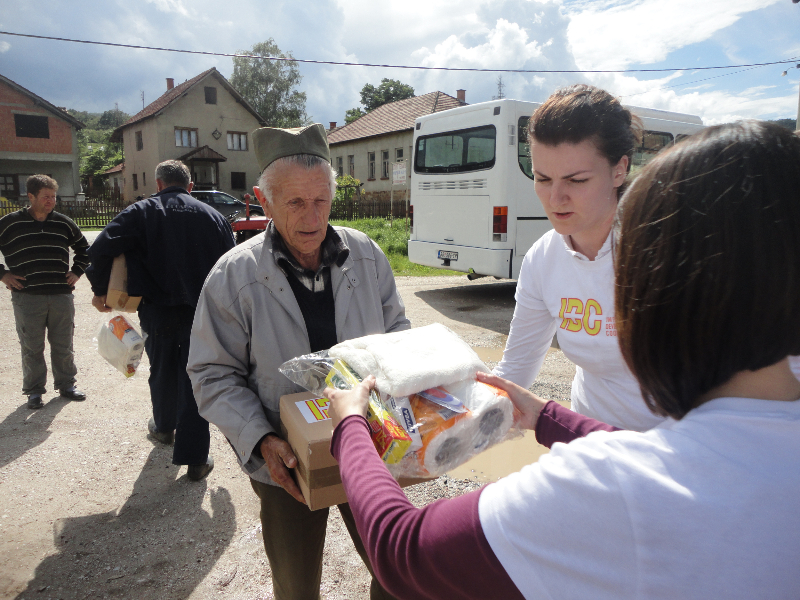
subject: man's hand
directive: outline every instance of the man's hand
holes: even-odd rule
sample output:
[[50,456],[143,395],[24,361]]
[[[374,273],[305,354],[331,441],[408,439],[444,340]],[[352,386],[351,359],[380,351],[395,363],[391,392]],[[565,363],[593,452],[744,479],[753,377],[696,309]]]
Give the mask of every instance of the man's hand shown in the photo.
[[92,304],[98,311],[102,313],[106,312],[110,312],[114,309],[111,307],[106,305],[106,295],[99,296],[95,295],[92,300]]
[[13,289],[21,290],[24,289],[24,285],[20,282],[25,280],[26,278],[22,276],[15,275],[8,270],[3,276],[1,280],[6,286],[8,290]]
[[261,454],[266,464],[273,481],[279,485],[297,500],[302,503],[306,503],[302,493],[293,479],[289,471],[297,466],[297,459],[288,443],[274,434],[269,434],[262,441],[260,445]]
[[524,429],[534,430],[540,413],[548,402],[527,390],[509,381],[488,373],[478,372],[476,377],[478,381],[494,386],[503,390],[508,394],[515,408],[515,424]]
[[77,275],[71,271],[69,271],[66,275],[66,280],[68,284],[68,285],[73,286],[76,284],[80,277],[81,276]]
[[329,413],[333,421],[334,428],[346,417],[352,415],[360,415],[366,417],[368,408],[369,392],[375,388],[376,380],[374,376],[370,375],[357,386],[350,390],[338,390],[331,388],[326,388],[322,394],[332,402],[329,408]]

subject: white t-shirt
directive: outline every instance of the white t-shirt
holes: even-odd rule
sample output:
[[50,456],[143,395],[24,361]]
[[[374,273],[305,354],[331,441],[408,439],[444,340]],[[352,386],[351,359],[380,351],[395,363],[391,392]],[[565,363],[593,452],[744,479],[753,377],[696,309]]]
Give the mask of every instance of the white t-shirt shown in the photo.
[[789,361],[790,367],[793,373],[798,380],[800,380],[800,356],[789,356]]
[[664,420],[650,412],[642,398],[639,385],[623,360],[617,341],[614,317],[614,274],[610,234],[595,260],[591,261],[571,248],[568,237],[551,230],[536,242],[525,256],[517,285],[515,310],[503,358],[494,370],[495,374],[526,388],[530,386],[538,374],[553,336],[557,332],[559,345],[564,353],[577,367],[571,393],[572,410],[617,427],[643,432]]
[[648,432],[597,432],[567,444],[554,444],[551,452],[523,470],[485,488],[479,500],[479,518],[487,540],[506,571],[526,598],[625,599],[799,599],[800,591],[800,401],[786,402],[723,397],[709,402],[692,411],[680,421],[668,420]]

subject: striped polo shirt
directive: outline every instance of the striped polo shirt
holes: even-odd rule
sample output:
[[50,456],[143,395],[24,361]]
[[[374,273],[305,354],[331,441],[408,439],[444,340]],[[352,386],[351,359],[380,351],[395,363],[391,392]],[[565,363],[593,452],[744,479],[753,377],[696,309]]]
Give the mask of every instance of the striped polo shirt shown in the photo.
[[[3,255],[5,264],[0,264],[0,278],[8,271],[26,278],[22,283],[26,287],[20,292],[35,294],[60,294],[71,293],[73,289],[66,281],[66,275],[69,270],[81,277],[89,264],[87,241],[76,224],[66,216],[54,211],[50,213],[44,221],[38,221],[31,216],[26,207],[0,218],[0,251]],[[71,247],[75,254],[71,270],[69,263],[69,251]]]

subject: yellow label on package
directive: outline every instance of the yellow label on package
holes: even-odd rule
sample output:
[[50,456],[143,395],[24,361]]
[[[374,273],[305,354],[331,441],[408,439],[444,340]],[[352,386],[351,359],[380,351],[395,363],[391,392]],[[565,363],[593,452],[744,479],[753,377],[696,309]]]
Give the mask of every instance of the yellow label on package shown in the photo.
[[[373,442],[384,463],[393,464],[399,462],[406,452],[411,444],[411,437],[396,421],[385,407],[374,389],[370,394],[368,406],[367,417]],[[326,378],[326,382],[330,387],[338,389],[351,389],[358,385],[362,380],[344,361],[337,359]]]

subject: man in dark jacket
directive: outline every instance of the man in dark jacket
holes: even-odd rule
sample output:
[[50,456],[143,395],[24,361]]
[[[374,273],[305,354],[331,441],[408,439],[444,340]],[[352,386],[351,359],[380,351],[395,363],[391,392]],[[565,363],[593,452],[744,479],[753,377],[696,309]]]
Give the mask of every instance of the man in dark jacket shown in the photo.
[[[47,377],[47,369],[44,353],[46,332],[51,348],[51,361],[55,387],[62,397],[77,401],[85,400],[86,395],[75,387],[77,370],[73,356],[74,306],[72,291],[88,265],[87,241],[76,224],[66,216],[54,211],[58,187],[57,181],[46,175],[38,174],[27,178],[26,185],[30,206],[8,214],[0,220],[0,251],[4,256],[6,265],[0,264],[0,279],[12,293],[11,298],[22,354],[23,394],[28,396],[27,408],[42,409]],[[75,253],[71,270],[69,263],[69,248]]]
[[158,164],[155,175],[158,193],[132,204],[110,222],[89,249],[92,265],[86,272],[94,293],[93,304],[101,313],[110,311],[106,298],[112,262],[117,255],[124,254],[127,262],[129,295],[143,297],[138,310],[142,328],[147,337],[144,344],[150,363],[149,383],[154,414],[148,425],[150,436],[165,444],[174,443],[173,464],[189,466],[188,475],[191,480],[203,479],[213,469],[213,460],[209,454],[210,439],[208,422],[200,417],[186,370],[190,333],[196,306],[205,278],[219,258],[235,245],[230,225],[221,214],[189,195],[193,187],[188,169],[181,161],[170,160]]

